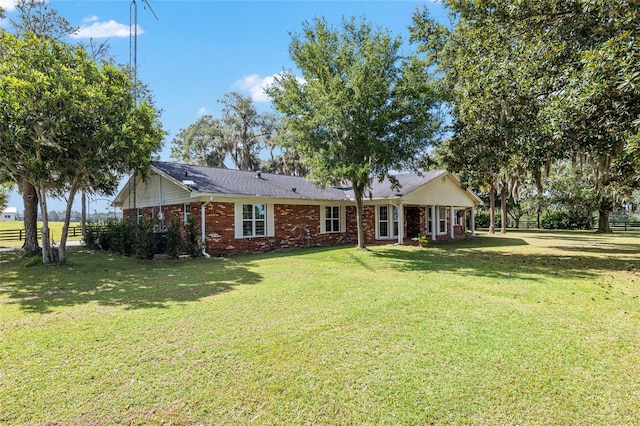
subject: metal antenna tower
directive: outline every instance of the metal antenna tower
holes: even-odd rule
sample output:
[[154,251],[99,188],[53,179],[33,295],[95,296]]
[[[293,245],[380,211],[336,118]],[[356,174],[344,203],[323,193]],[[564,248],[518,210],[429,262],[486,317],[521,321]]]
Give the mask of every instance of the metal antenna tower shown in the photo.
[[[130,34],[129,38],[130,43],[129,50],[129,66],[130,76],[133,86],[133,90],[134,104],[137,105],[138,101],[138,90],[137,67],[137,59],[138,13],[137,0],[131,0],[130,9]],[[133,176],[133,207],[137,221],[139,217],[137,209],[137,189],[136,174],[134,171]],[[160,20],[149,3],[148,0],[141,0],[144,8],[148,8],[156,20]],[[131,196],[129,196],[129,208],[131,208]],[[131,188],[129,184],[129,193],[131,192]]]

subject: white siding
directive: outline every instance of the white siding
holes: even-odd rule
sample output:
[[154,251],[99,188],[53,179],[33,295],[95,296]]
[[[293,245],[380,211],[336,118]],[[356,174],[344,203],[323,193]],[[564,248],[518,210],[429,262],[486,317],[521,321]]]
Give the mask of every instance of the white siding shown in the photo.
[[439,177],[419,188],[403,196],[402,200],[404,204],[433,205],[464,207],[472,207],[475,205],[472,196],[465,191],[452,179],[448,176]]
[[[165,178],[158,174],[153,173],[145,183],[138,177],[136,195],[137,201],[136,206],[139,208],[189,203],[193,201],[190,197],[190,192],[184,188]],[[123,201],[123,209],[133,208],[133,187],[131,192],[124,194]],[[133,184],[133,178],[129,181]]]

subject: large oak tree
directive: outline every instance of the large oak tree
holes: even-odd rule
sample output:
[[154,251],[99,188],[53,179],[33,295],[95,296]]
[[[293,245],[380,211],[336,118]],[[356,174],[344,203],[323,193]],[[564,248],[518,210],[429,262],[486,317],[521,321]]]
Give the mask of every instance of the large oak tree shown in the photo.
[[499,173],[514,175],[514,171],[525,169],[540,189],[541,175],[551,162],[582,158],[584,167],[590,167],[599,198],[600,231],[608,230],[608,214],[613,206],[612,194],[627,192],[638,185],[638,133],[640,126],[640,61],[637,39],[640,22],[640,10],[634,2],[626,0],[589,1],[583,0],[541,0],[516,2],[505,0],[450,0],[445,2],[452,12],[455,23],[451,29],[433,22],[425,9],[415,14],[412,36],[430,56],[430,65],[437,66],[453,108],[456,132],[451,159],[455,169],[489,183]]
[[176,159],[191,164],[205,165],[225,168],[228,161],[237,169],[254,171],[260,169],[260,160],[259,155],[263,149],[267,147],[269,140],[277,130],[277,120],[270,114],[258,112],[250,97],[246,97],[236,92],[228,92],[218,101],[222,106],[222,113],[220,119],[209,115],[202,117],[185,129],[181,130],[172,142],[171,156]]
[[304,165],[309,168],[311,179],[324,186],[350,184],[354,191],[358,226],[358,248],[365,248],[365,237],[363,223],[363,198],[374,179],[381,180],[389,176],[391,171],[414,167],[432,141],[441,123],[434,111],[438,101],[437,93],[420,62],[402,58],[402,40],[379,28],[374,28],[365,20],[343,19],[341,29],[332,28],[323,18],[304,23],[301,34],[293,34],[289,50],[292,59],[302,73],[302,80],[289,71],[281,74],[267,91],[277,109],[287,117],[286,125]]

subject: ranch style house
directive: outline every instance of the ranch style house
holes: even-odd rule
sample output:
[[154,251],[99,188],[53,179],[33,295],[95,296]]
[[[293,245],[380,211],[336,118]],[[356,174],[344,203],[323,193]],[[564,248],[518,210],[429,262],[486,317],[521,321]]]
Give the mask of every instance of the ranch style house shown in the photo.
[[[302,177],[290,176],[163,162],[153,162],[148,179],[130,178],[112,203],[122,209],[124,216],[152,219],[157,232],[164,232],[167,223],[175,217],[184,223],[191,216],[199,226],[206,253],[213,256],[239,253],[318,246],[353,244],[357,242],[356,208],[352,189],[348,187],[321,188]],[[444,170],[395,175],[400,187],[394,190],[390,181],[374,182],[364,201],[364,227],[367,244],[412,244],[413,237],[424,236],[433,241],[452,240],[475,235],[475,208],[483,202],[469,190],[463,190],[456,176]]]

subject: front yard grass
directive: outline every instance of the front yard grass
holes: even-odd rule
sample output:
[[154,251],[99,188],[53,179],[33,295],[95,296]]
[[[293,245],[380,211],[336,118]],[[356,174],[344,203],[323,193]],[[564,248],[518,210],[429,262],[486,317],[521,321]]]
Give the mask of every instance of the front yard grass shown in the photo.
[[638,424],[640,418],[640,239],[638,234],[599,235],[581,232],[513,232],[501,237],[483,234],[476,239],[426,248],[378,246],[362,252],[348,247],[182,261],[144,262],[78,248],[70,248],[69,267],[24,266],[28,262],[15,252],[0,254],[0,424],[597,424]]

